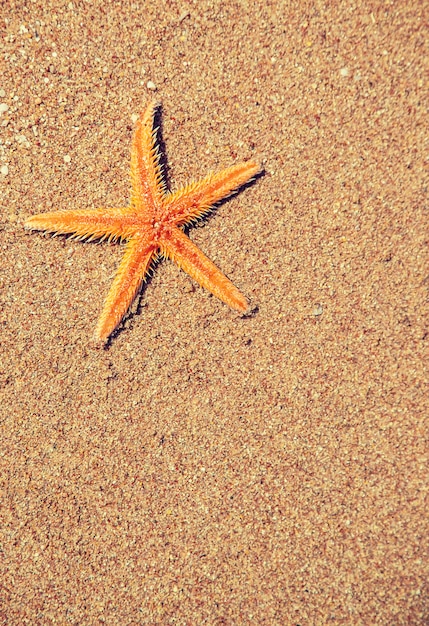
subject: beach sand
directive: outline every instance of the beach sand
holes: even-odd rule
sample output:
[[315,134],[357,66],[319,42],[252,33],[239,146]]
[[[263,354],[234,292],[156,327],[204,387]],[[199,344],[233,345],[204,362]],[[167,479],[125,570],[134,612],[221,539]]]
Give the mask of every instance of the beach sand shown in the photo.
[[[0,163],[1,215],[0,345],[1,557],[0,623],[8,624],[277,625],[344,624],[420,625],[429,623],[428,570],[428,404],[424,386],[424,353],[427,342],[427,158],[428,48],[424,2],[346,2],[148,1],[8,1],[1,6]],[[162,260],[120,329],[105,348],[96,347],[91,340],[106,295],[123,252],[123,244],[85,243],[23,230],[26,217],[49,210],[125,206],[129,199],[129,155],[134,121],[153,98],[161,102],[162,135],[171,189],[248,158],[261,162],[265,172],[188,234],[249,299],[253,314],[242,317],[197,285],[173,263]]]

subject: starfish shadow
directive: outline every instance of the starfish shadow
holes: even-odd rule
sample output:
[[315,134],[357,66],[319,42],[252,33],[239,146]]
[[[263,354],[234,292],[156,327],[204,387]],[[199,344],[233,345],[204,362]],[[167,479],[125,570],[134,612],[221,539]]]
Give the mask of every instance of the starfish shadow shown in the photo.
[[159,161],[161,169],[162,176],[166,186],[168,192],[171,188],[171,184],[170,175],[166,151],[166,145],[163,138],[163,119],[161,107],[159,103],[155,111],[154,120],[154,127],[156,130],[156,145],[158,146],[159,154]]
[[[143,299],[147,288],[151,283],[155,270],[158,264],[165,259],[160,253],[152,262],[149,272],[141,286],[135,300],[138,304],[125,315],[120,324],[111,334],[104,345],[105,350],[109,347],[114,339],[122,332],[129,327],[128,321],[142,314],[144,308]],[[154,117],[154,127],[156,130],[156,142],[159,152],[159,159],[162,175],[168,193],[171,189],[170,171],[168,164],[166,146],[163,137],[163,119],[161,105],[158,103]],[[205,215],[184,227],[184,231],[188,236],[190,230],[194,228],[203,228],[215,214],[219,208],[244,190],[254,185],[259,178],[265,176],[265,172],[262,168],[251,180],[246,182],[210,208]],[[258,313],[258,306],[251,308],[249,313],[242,315],[243,319],[253,318]]]
[[[147,288],[151,282],[156,268],[161,262],[165,260],[162,254],[158,254],[156,258],[152,261],[150,269],[136,296],[135,300],[137,304],[134,311],[130,309],[123,318],[119,326],[113,331],[104,345],[104,349],[108,349],[114,339],[128,327],[127,321],[141,315],[145,306],[142,302]],[[215,214],[219,208],[244,190],[253,186],[259,178],[265,176],[265,172],[262,168],[254,177],[230,193],[227,197],[223,198],[212,206],[201,218],[197,219],[192,223],[184,227],[185,234],[189,236],[189,231],[194,228],[203,228]],[[156,130],[156,142],[159,152],[159,159],[161,170],[167,193],[171,191],[171,182],[167,157],[166,146],[163,137],[163,123],[161,105],[158,103],[154,118],[154,127]],[[253,318],[259,312],[259,307],[255,306],[247,313],[241,316],[244,319]]]

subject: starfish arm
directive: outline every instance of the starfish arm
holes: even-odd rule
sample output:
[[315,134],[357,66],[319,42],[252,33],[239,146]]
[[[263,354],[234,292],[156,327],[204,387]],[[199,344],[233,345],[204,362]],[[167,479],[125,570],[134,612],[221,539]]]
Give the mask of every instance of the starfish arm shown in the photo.
[[134,221],[136,215],[128,208],[121,208],[105,209],[104,208],[92,210],[58,211],[39,214],[28,218],[25,223],[25,228],[33,230],[40,230],[58,234],[73,234],[76,239],[83,240],[88,240],[109,238],[115,240],[121,238],[129,238],[135,231]]
[[227,304],[232,308],[244,313],[248,309],[248,304],[245,298],[233,284],[199,248],[178,228],[172,228],[167,237],[160,242],[162,254],[175,262],[197,282],[202,286],[209,290],[212,294]]
[[157,248],[148,234],[147,236],[133,239],[127,242],[125,253],[105,301],[104,306],[95,330],[95,339],[104,343],[119,324],[128,310],[149,270]]
[[158,105],[156,102],[152,102],[137,122],[132,142],[131,155],[131,181],[132,187],[131,202],[132,206],[141,209],[148,209],[154,211],[156,205],[161,203],[165,193],[165,184],[163,178],[159,152],[156,142],[157,129],[153,130],[153,124],[155,112]]
[[226,169],[216,174],[210,174],[199,181],[190,184],[179,190],[176,193],[167,195],[168,209],[172,215],[176,224],[180,226],[199,219],[209,212],[213,205],[229,195],[251,179],[260,171],[259,165],[253,161],[246,161]]

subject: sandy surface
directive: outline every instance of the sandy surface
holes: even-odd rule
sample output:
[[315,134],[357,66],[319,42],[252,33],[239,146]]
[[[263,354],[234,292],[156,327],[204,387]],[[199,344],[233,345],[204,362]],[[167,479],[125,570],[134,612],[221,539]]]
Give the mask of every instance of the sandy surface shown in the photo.
[[[429,623],[427,486],[428,448],[423,356],[427,341],[427,171],[427,61],[426,2],[251,2],[244,0],[133,2],[68,0],[9,2],[1,4],[0,165],[1,205],[1,356],[1,560],[0,621],[5,624],[285,625],[352,624],[420,625]],[[262,161],[266,175],[225,203],[191,237],[251,301],[256,315],[244,319],[205,291],[170,262],[162,262],[123,326],[106,349],[95,349],[90,339],[122,251],[121,245],[89,244],[23,231],[27,216],[54,209],[124,206],[129,198],[128,162],[133,121],[153,97],[162,102],[162,130],[168,161],[168,177],[171,188],[250,157]]]

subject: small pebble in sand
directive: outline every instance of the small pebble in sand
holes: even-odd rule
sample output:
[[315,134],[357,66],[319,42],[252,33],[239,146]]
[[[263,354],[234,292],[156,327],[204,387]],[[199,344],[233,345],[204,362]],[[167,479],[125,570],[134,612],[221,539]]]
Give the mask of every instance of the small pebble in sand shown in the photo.
[[2,176],[7,176],[9,172],[9,169],[7,165],[2,165],[0,168],[0,172]]
[[323,311],[323,308],[321,304],[316,304],[313,308],[313,312],[312,312],[315,317],[322,315]]
[[15,135],[15,139],[17,143],[25,147],[30,147],[31,144],[30,143],[25,135]]
[[0,89],[0,96],[1,98],[5,97],[6,93],[4,89]]
[[155,91],[157,89],[156,85],[153,81],[149,80],[147,83],[147,88],[153,91]]
[[5,112],[8,111],[9,107],[6,103],[1,103],[0,106],[0,114]]
[[349,74],[349,69],[346,67],[340,69],[340,75],[343,77],[347,77]]
[[63,158],[65,163],[68,164],[71,162],[71,156],[69,155],[64,155],[64,157]]

